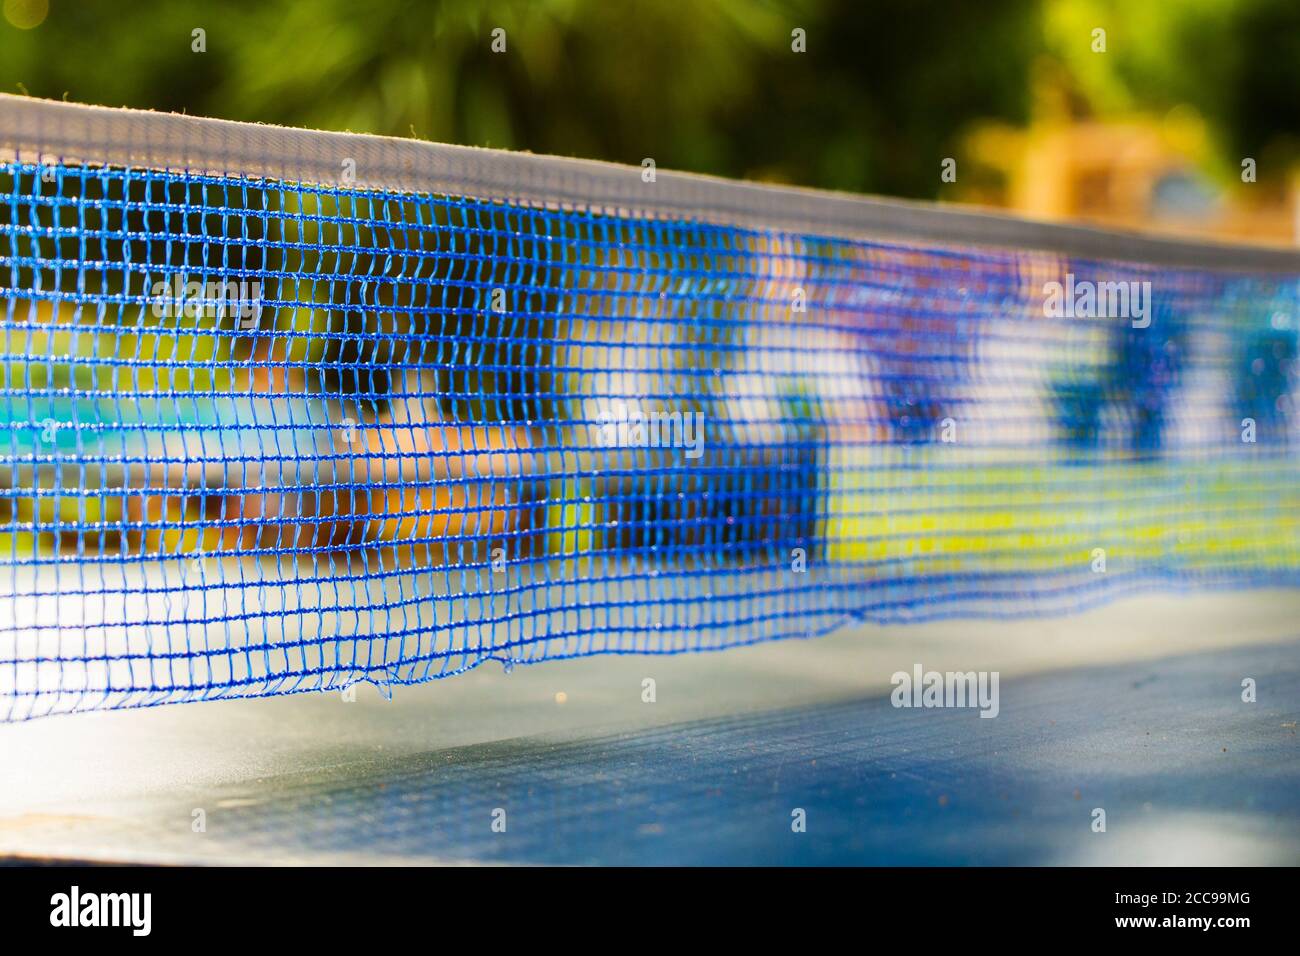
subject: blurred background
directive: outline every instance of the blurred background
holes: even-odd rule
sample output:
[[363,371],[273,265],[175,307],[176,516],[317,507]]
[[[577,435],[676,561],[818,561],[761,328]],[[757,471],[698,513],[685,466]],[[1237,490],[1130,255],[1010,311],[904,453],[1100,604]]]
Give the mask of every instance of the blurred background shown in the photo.
[[[1290,470],[1298,399],[1296,278],[1161,274],[1153,330],[1105,320],[1043,323],[1044,287],[1074,267],[1056,256],[1027,255],[1005,270],[971,253],[934,259],[803,236],[762,235],[725,258],[695,231],[673,234],[674,265],[658,264],[646,224],[633,225],[620,245],[549,242],[554,225],[434,199],[391,204],[269,184],[236,190],[74,170],[46,185],[33,165],[0,171],[0,228],[16,224],[9,313],[24,332],[0,358],[0,375],[14,395],[0,483],[27,491],[0,500],[19,553],[188,555],[211,550],[325,556],[421,546],[453,564],[490,541],[506,540],[511,556],[659,554],[666,543],[698,556],[724,540],[733,559],[758,551],[782,567],[791,547],[902,575],[989,569],[1011,551],[1015,571],[1043,570],[1097,546],[1100,506],[1047,500],[1024,463],[1087,465],[1098,488],[1146,488],[1150,502],[1128,491],[1106,516],[1113,567],[1127,540],[1132,566],[1213,567],[1223,540],[1240,565],[1294,567],[1298,503]],[[178,3],[138,5],[1,0],[0,90],[47,98],[583,157],[768,181],[1009,209],[1024,215],[1291,245],[1300,219],[1300,10],[1295,0],[1197,0],[1149,4],[1070,0],[915,0],[906,4],[832,0],[445,2]],[[705,414],[718,430],[698,473],[591,445],[590,430],[614,396],[639,397],[646,412]],[[257,326],[233,328],[206,314],[182,332],[146,308],[156,275],[213,273],[246,271],[265,278]],[[1165,513],[1186,489],[1186,463],[1242,447],[1238,423],[1250,418],[1268,455],[1207,463],[1203,519]],[[968,486],[913,482],[933,456],[954,477],[953,455],[970,453],[964,477],[1004,489],[1005,499],[975,501]],[[1212,497],[1268,502],[1269,511],[1244,517]],[[947,448],[939,426],[961,421],[962,452]],[[130,370],[134,405],[119,408],[120,369]],[[811,312],[785,307],[805,286],[815,293]],[[396,228],[350,230],[361,212]],[[488,307],[489,291],[511,289],[510,308]],[[221,209],[203,220],[197,243],[192,208]],[[1018,550],[1000,547],[1007,528],[1023,533]],[[457,250],[437,246],[440,233],[462,237]],[[97,483],[83,464],[110,460]]]
[[[1292,0],[1173,0],[1157,3],[1087,0],[914,0],[905,4],[848,0],[706,0],[685,6],[670,0],[455,0],[448,2],[321,0],[299,4],[174,2],[163,5],[6,0],[0,32],[0,90],[89,103],[180,111],[230,119],[392,135],[634,163],[651,156],[660,167],[871,193],[1002,207],[1027,215],[1284,244],[1295,242],[1300,206],[1300,7]],[[491,31],[505,29],[508,56],[491,51]],[[956,160],[955,181],[941,179],[944,159]],[[204,55],[192,52],[194,30],[204,30]],[[805,53],[793,52],[795,29],[804,31]]]

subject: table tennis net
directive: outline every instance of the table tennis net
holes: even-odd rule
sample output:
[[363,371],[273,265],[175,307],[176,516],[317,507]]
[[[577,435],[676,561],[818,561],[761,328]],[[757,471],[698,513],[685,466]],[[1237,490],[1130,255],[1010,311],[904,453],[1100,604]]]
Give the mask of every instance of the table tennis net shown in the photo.
[[0,720],[75,710],[428,681],[472,668],[607,653],[677,654],[832,631],[853,624],[1070,613],[1116,597],[1156,589],[1295,586],[1300,568],[1295,392],[1300,280],[1295,273],[1208,269],[1081,257],[1058,251],[839,235],[643,208],[420,192],[96,162],[92,142],[72,161],[11,157],[0,165],[0,306],[4,428],[0,432]]

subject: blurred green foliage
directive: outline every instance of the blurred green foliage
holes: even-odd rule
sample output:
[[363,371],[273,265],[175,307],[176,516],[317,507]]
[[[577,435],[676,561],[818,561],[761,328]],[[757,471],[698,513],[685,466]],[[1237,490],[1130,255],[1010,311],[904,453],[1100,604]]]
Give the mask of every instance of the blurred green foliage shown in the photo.
[[[965,130],[984,118],[1021,124],[1028,117],[1030,71],[1043,56],[1065,64],[1090,107],[1102,112],[1190,105],[1204,115],[1224,152],[1293,158],[1300,125],[1300,5],[1293,0],[1182,0],[1154,3],[1113,0],[699,0],[450,0],[426,3],[346,0],[119,3],[52,0],[44,23],[24,31],[0,20],[0,90],[83,102],[180,111],[240,120],[358,131],[638,163],[649,155],[662,167],[917,197],[939,195],[938,161],[958,151]],[[1108,30],[1108,53],[1091,53],[1090,32],[1097,25]],[[807,53],[791,52],[791,30],[806,30]],[[491,51],[491,31],[506,30],[507,52]],[[206,30],[206,53],[192,53],[192,30]]]

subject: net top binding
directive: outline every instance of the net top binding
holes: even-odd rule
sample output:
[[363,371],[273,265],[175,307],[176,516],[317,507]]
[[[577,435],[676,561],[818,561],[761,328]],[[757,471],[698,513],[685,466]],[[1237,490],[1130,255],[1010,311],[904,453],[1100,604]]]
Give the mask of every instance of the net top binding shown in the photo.
[[139,110],[98,107],[0,93],[0,159],[116,166],[417,194],[433,194],[753,228],[771,228],[851,238],[1028,249],[1090,259],[1129,260],[1163,266],[1245,272],[1300,272],[1300,249],[1175,239],[1124,231],[1036,221],[983,211],[959,210],[923,202],[879,199],[816,189],[759,184],[657,169],[652,183],[644,181],[643,167],[359,134],[305,130]]

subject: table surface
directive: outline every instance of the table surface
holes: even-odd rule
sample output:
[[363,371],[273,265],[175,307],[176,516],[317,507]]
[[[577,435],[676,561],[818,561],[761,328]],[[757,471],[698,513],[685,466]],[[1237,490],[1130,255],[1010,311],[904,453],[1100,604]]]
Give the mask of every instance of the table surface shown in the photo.
[[[383,697],[364,687],[353,702],[323,694],[53,717],[0,727],[0,853],[11,859],[225,863],[410,863],[801,864],[1300,864],[1300,595],[1263,591],[1132,599],[1074,617],[1012,622],[978,621],[850,630],[832,637],[672,658],[608,657],[541,664],[504,673],[496,666]],[[985,720],[973,709],[897,709],[889,703],[890,675],[920,663],[926,670],[999,671],[999,717]],[[1258,701],[1241,700],[1244,678],[1256,681]],[[1092,831],[1096,808],[1106,810],[1106,832]],[[807,832],[792,832],[794,811],[803,810]],[[644,679],[655,680],[655,702],[644,701]]]

